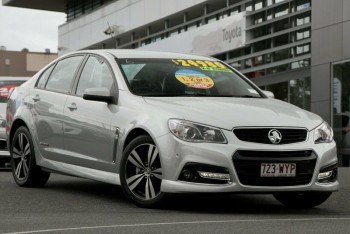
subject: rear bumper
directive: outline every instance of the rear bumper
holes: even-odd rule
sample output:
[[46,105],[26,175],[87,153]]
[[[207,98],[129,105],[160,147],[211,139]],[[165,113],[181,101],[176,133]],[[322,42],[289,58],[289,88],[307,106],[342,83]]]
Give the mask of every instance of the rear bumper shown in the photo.
[[11,162],[10,153],[8,151],[4,151],[0,150],[0,169],[6,169],[11,167],[10,162]]
[[0,169],[5,168],[9,168],[10,166],[10,154],[7,148],[7,145],[5,133],[5,128],[0,128]]

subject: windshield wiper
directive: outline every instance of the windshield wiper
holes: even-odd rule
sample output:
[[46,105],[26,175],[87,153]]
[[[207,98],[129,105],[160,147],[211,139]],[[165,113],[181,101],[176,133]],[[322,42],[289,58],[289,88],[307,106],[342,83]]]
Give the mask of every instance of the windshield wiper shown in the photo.
[[261,98],[261,96],[247,95],[209,95],[202,93],[190,93],[192,94],[186,93],[156,93],[152,94],[136,94],[138,95],[146,97],[229,97],[248,98]]
[[232,95],[231,97],[247,98],[261,98],[261,96],[247,95]]

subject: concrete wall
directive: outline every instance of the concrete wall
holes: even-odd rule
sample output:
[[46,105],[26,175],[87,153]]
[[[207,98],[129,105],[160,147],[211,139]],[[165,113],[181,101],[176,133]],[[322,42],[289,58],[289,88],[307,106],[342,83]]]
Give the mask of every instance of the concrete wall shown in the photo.
[[24,52],[4,51],[0,51],[0,76],[31,76],[35,73],[31,72],[26,71],[26,53]]
[[52,61],[57,58],[57,53],[39,53],[23,51],[19,52],[20,51],[0,51],[0,76],[23,77],[30,77],[34,75],[38,71]]
[[34,53],[28,53],[27,55],[27,59],[26,70],[28,71],[32,71],[36,72],[38,71],[55,59],[57,58],[57,54],[52,54]]
[[120,26],[121,33],[126,32],[155,21],[195,5],[207,1],[205,0],[173,0],[169,1],[159,0],[124,0],[122,1],[116,1],[104,6],[100,9],[71,21],[59,27],[59,46],[62,50],[58,53],[61,54],[81,49],[96,44],[111,37],[102,32],[107,29],[108,24]]
[[332,97],[332,78],[331,69],[332,63],[348,59],[350,59],[350,48],[349,44],[350,40],[350,0],[312,0],[312,48],[311,52],[312,56],[311,79],[311,111],[321,115],[326,121],[331,122]]

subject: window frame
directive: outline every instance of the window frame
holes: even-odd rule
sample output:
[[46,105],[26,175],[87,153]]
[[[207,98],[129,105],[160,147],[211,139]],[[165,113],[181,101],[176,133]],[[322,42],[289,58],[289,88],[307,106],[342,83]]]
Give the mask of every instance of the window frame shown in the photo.
[[[51,75],[51,74],[55,67],[57,63],[58,62],[54,62],[54,63],[50,65],[43,71],[41,73],[35,84],[34,88],[37,89],[39,89],[44,90],[47,82],[49,79]],[[45,75],[43,74],[49,70],[50,69],[52,69],[49,73],[43,86],[39,86],[39,84],[42,78],[43,79],[44,79],[43,75]]]
[[99,55],[88,53],[90,54],[86,54],[84,59],[82,63],[81,62],[80,67],[75,77],[72,87],[70,95],[82,98],[84,97],[77,95],[77,89],[79,82],[81,78],[82,73],[86,65],[89,58],[92,57],[94,57],[103,60],[107,66],[113,78],[113,84],[114,88],[112,93],[110,94],[113,96],[113,100],[112,104],[117,104],[118,95],[118,91],[117,78],[109,62],[103,57]]
[[[81,53],[77,53],[79,54],[73,54],[69,56],[63,57],[56,61],[42,72],[37,80],[34,88],[51,92],[59,93],[69,95],[73,92],[72,91],[73,85],[77,75],[81,68],[82,64],[85,59],[86,55]],[[56,90],[48,89],[47,86],[48,81],[51,79],[53,71],[54,71],[57,66],[58,63],[66,59],[72,58],[73,57],[82,57],[80,63],[79,63],[71,81],[71,83],[67,92],[61,92]],[[38,85],[43,75],[46,71],[52,67],[53,66],[52,70],[49,75],[45,83],[44,87],[38,87]]]

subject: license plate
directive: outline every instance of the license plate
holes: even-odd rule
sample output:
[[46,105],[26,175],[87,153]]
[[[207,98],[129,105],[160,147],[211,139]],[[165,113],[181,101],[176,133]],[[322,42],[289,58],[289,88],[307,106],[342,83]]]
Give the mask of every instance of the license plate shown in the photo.
[[296,175],[296,164],[294,163],[261,163],[261,167],[260,174],[261,177],[295,177]]

